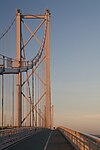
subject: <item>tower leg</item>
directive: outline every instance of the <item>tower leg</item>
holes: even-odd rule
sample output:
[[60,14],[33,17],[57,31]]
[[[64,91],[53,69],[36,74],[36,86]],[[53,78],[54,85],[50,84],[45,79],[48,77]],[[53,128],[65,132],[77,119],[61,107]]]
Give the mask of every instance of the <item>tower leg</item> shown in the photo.
[[[16,76],[16,94],[17,108],[17,117],[16,115],[17,119],[17,127],[21,127],[22,115],[22,93],[21,95],[22,89],[21,85],[22,83],[22,73],[18,73]],[[21,15],[20,10],[17,10],[16,13],[16,58],[18,61],[16,64],[17,67],[20,67],[21,65]]]
[[46,15],[47,19],[46,17],[47,20],[46,21],[47,28],[46,41],[46,126],[47,128],[51,128],[51,108],[50,104],[51,106],[50,93],[50,14],[47,10]]

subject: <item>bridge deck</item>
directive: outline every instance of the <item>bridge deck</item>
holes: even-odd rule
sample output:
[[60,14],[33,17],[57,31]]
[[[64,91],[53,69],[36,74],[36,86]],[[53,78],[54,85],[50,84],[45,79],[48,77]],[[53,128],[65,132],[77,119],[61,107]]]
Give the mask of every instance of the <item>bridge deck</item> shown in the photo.
[[32,136],[17,143],[16,143],[8,148],[5,149],[8,150],[6,149],[10,150],[34,150],[32,149],[37,150],[75,150],[72,146],[63,136],[58,130],[50,131],[51,130],[47,130],[45,131],[37,132]]

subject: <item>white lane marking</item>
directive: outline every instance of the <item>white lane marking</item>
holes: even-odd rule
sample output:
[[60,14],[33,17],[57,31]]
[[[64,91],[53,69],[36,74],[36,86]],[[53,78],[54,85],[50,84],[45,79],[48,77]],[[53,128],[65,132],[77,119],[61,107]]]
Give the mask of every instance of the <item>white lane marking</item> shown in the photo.
[[45,148],[44,146],[44,150],[46,150],[50,139],[52,132],[53,131],[51,131],[46,143]]

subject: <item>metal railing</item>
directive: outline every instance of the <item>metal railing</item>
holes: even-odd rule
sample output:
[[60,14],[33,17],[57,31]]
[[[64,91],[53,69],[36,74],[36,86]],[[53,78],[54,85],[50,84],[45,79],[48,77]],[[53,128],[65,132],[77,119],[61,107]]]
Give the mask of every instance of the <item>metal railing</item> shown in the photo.
[[18,128],[8,129],[0,130],[0,150],[1,150],[19,141],[23,140],[23,139],[28,137],[34,134],[43,130],[45,130],[43,128],[39,128],[27,127],[21,127],[23,128]]
[[39,53],[35,56],[33,60],[27,61],[26,59],[22,59],[21,62],[15,59],[5,56],[4,56],[0,54],[0,72],[1,74],[6,72],[6,73],[10,72],[9,73],[13,72],[14,73],[22,72],[26,72],[27,70],[32,69],[33,66],[37,66],[36,65],[39,61],[41,57],[42,53],[43,52]]
[[[20,63],[18,60],[5,56],[4,56],[0,54],[0,67],[2,67],[2,68],[20,68],[18,67],[18,63],[20,67],[24,68],[24,67],[28,67],[30,65],[30,62],[25,60],[24,59],[21,61],[21,64]],[[21,65],[21,66],[20,65]]]
[[76,131],[63,127],[58,127],[58,129],[66,138],[74,147],[76,150],[100,150],[100,138],[98,138],[94,136],[84,133]]

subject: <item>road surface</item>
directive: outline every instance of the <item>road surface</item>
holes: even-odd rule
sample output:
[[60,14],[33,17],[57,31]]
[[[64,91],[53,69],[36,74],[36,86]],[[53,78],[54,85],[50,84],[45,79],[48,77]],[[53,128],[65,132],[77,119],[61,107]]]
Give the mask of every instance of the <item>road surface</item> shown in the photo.
[[48,129],[43,131],[42,131],[34,134],[33,136],[29,137],[28,138],[21,141],[17,143],[16,143],[8,148],[5,149],[8,150],[75,150],[71,145],[58,130],[54,130],[52,131]]

